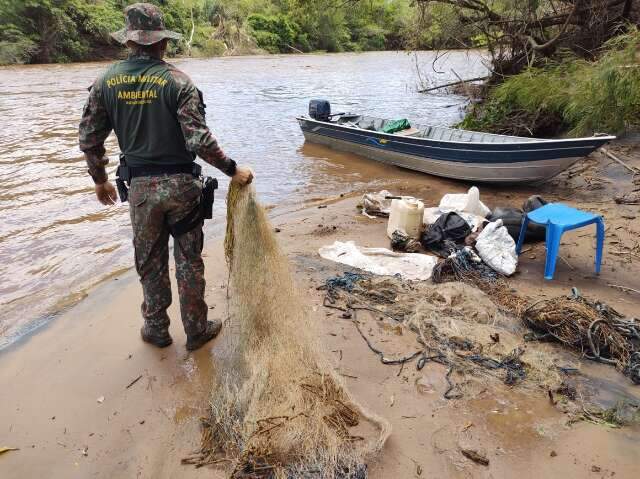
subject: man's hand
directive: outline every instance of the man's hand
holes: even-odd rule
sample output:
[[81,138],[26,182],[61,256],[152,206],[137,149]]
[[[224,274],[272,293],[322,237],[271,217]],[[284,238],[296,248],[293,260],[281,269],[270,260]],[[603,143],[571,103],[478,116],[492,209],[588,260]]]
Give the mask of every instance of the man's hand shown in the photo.
[[95,192],[98,200],[104,205],[112,205],[116,203],[117,199],[117,194],[116,190],[113,185],[109,180],[104,183],[95,185]]
[[247,185],[251,183],[254,177],[253,172],[250,168],[238,166],[234,175],[231,179],[231,181],[243,186]]

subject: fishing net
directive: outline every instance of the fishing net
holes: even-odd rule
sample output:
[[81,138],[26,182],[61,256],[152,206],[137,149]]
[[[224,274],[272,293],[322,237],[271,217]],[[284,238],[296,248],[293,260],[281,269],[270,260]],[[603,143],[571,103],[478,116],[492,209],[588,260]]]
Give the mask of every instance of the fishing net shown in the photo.
[[524,310],[522,316],[523,320],[537,333],[536,339],[551,338],[564,344],[572,349],[579,351],[587,358],[614,365],[630,377],[636,384],[640,384],[640,321],[633,318],[625,318],[615,310],[600,302],[593,302],[583,297],[574,289],[570,296],[539,301]]
[[518,295],[507,283],[504,277],[485,264],[470,247],[458,248],[454,245],[449,256],[435,266],[432,272],[432,281],[436,284],[451,282],[462,282],[478,288],[488,295],[502,310],[518,317],[528,302],[527,298]]
[[[410,282],[398,277],[381,277],[348,273],[344,275],[328,279],[322,289],[326,290],[324,306],[343,310],[343,316],[351,320],[362,338],[383,364],[404,364],[415,360],[415,367],[420,370],[431,361],[447,367],[446,378],[448,386],[443,395],[447,399],[472,397],[486,389],[487,379],[493,378],[510,386],[537,389],[541,386],[554,391],[560,388],[563,382],[561,371],[557,365],[561,360],[545,346],[527,344],[523,337],[526,329],[520,322],[507,315],[493,302],[492,298],[476,287],[460,282],[450,282],[434,285],[423,282]],[[416,334],[416,348],[410,351],[393,351],[384,343],[362,332],[383,324],[401,325]]]
[[253,187],[242,188],[232,184],[228,196],[228,218],[225,251],[230,270],[231,290],[230,303],[233,357],[230,365],[217,381],[211,397],[209,417],[204,419],[203,446],[195,462],[200,465],[222,461],[230,462],[230,478],[366,478],[366,461],[381,449],[390,432],[390,427],[385,420],[368,412],[353,399],[319,350],[313,326],[296,291],[287,259],[281,252],[263,208],[257,203]]
[[450,256],[437,264],[432,273],[433,283],[444,283],[450,281],[459,281],[476,287],[486,293],[501,310],[523,320],[526,325],[538,333],[529,337],[535,339],[551,338],[573,349],[581,352],[587,358],[614,365],[635,383],[640,385],[640,320],[625,318],[615,310],[600,302],[592,302],[583,297],[574,289],[571,296],[533,302],[529,299],[518,294],[510,288],[505,279],[474,258],[475,254],[468,248],[453,250]]

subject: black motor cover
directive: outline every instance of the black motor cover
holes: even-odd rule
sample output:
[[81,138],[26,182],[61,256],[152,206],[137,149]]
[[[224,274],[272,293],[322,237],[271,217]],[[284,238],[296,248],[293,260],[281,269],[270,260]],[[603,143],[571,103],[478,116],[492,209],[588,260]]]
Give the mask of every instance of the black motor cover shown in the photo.
[[[546,236],[546,229],[544,225],[540,225],[530,222],[527,231],[526,241],[544,241]],[[523,204],[524,213],[527,213],[539,208],[547,204],[547,201],[538,195],[532,195]]]
[[541,196],[537,195],[533,195],[528,198],[523,204],[523,208],[524,212],[530,212],[543,206],[547,204],[547,201],[542,198]]
[[320,121],[329,121],[331,114],[331,107],[329,101],[325,100],[311,100],[309,103],[309,116],[314,119]]
[[488,221],[493,222],[499,219],[502,220],[503,224],[507,229],[510,236],[517,242],[519,237],[523,216],[523,212],[521,209],[509,207],[496,207],[487,218]]
[[[501,207],[495,208],[487,219],[492,222],[501,219],[509,234],[516,242],[518,241],[522,222],[524,214],[534,210],[543,206],[548,203],[542,197],[535,195],[528,198],[524,203],[522,209],[507,207]],[[525,242],[545,241],[546,229],[544,225],[540,225],[530,222],[528,226],[525,238]]]

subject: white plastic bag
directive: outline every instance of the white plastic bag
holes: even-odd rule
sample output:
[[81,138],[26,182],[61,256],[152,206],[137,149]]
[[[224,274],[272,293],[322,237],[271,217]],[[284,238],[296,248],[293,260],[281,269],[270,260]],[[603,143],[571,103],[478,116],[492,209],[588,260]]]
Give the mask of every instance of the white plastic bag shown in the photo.
[[321,257],[357,268],[379,275],[391,276],[398,274],[408,280],[426,280],[430,278],[432,270],[439,258],[429,255],[414,253],[399,253],[383,248],[360,248],[352,241],[343,242],[337,241],[331,245],[320,248],[319,253]]
[[442,197],[439,206],[440,209],[448,211],[464,212],[469,213],[486,218],[490,213],[490,209],[479,200],[479,189],[473,185],[466,194],[447,194]]
[[516,253],[516,245],[514,241],[508,233],[507,228],[503,226],[502,220],[498,220],[487,224],[478,236],[475,246],[482,260],[493,269],[498,272],[507,276],[511,275],[515,272],[518,260]]

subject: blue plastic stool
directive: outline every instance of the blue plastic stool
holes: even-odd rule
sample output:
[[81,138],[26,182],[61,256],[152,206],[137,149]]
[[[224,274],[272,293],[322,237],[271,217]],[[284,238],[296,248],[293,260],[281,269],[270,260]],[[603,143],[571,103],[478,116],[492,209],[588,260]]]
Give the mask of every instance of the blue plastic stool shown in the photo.
[[524,242],[529,221],[546,226],[546,248],[547,248],[544,279],[553,279],[561,238],[564,232],[595,223],[597,227],[597,244],[595,262],[596,275],[600,273],[605,233],[603,217],[583,211],[558,203],[550,203],[524,215],[516,250],[517,254],[521,254],[521,249]]

